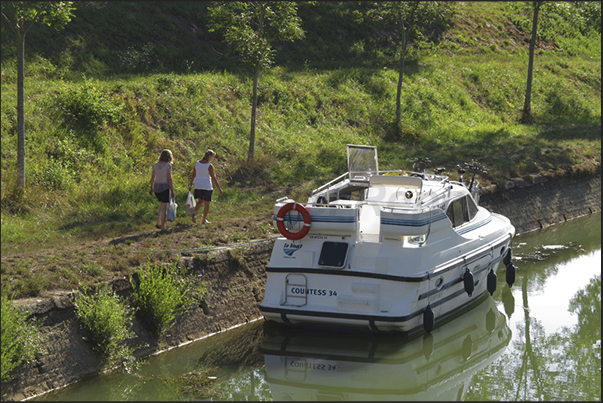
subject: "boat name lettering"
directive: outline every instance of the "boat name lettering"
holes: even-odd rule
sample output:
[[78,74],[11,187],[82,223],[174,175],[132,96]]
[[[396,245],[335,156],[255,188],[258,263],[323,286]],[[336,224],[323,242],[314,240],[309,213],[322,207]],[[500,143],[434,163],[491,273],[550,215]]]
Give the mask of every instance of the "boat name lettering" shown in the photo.
[[302,361],[293,360],[289,362],[289,367],[297,369],[307,369],[325,371],[333,371],[337,369],[337,367],[335,364],[323,363],[313,363]]
[[308,288],[308,289],[300,287],[292,287],[289,291],[293,294],[298,294],[302,295],[306,294],[308,295],[323,296],[337,296],[337,291],[333,290],[320,289],[316,289]]

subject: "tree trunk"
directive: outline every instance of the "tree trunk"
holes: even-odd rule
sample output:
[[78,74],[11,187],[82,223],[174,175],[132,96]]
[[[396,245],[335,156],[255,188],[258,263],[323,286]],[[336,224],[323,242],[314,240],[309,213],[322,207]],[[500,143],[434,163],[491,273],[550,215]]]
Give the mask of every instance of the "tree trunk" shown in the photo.
[[253,75],[253,94],[251,122],[250,140],[249,144],[248,159],[248,163],[253,162],[254,158],[255,129],[256,125],[257,96],[257,90],[259,75],[259,69],[255,68]]
[[534,8],[532,28],[532,33],[529,50],[529,60],[527,82],[525,98],[521,121],[523,123],[533,123],[533,118],[531,112],[531,98],[532,86],[533,68],[535,44],[537,35],[537,26],[539,10],[542,2],[534,2]]
[[401,60],[399,70],[399,77],[397,86],[396,107],[396,118],[397,128],[400,129],[401,123],[401,96],[403,76],[404,76],[405,60],[407,43],[406,36],[406,31],[407,30],[403,29],[403,44],[402,49]]
[[17,156],[17,180],[20,188],[25,188],[25,134],[24,111],[24,60],[25,34],[21,29],[17,29],[17,68],[18,72],[17,91],[17,129],[18,133]]

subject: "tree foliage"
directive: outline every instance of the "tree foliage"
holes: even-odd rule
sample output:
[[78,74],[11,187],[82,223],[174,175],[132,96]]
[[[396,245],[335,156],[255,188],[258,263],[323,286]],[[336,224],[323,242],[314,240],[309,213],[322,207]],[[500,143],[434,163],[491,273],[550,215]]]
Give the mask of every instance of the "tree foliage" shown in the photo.
[[247,2],[213,2],[208,9],[210,16],[209,32],[218,31],[222,33],[226,42],[240,55],[242,59],[251,69],[253,73],[253,99],[250,141],[248,156],[248,161],[252,161],[254,157],[255,126],[257,103],[257,85],[260,72],[270,67],[274,60],[275,51],[273,44],[279,41],[291,41],[303,38],[304,32],[301,27],[301,20],[297,15],[297,10],[295,2],[253,1]]
[[425,41],[436,32],[442,31],[449,27],[449,22],[454,14],[455,6],[449,2],[425,1],[391,1],[375,2],[366,13],[356,10],[357,21],[362,22],[365,16],[381,25],[387,35],[391,47],[394,51],[394,59],[399,65],[399,74],[396,103],[396,118],[397,126],[400,127],[401,121],[401,92],[405,61],[408,54],[410,44],[420,41]]

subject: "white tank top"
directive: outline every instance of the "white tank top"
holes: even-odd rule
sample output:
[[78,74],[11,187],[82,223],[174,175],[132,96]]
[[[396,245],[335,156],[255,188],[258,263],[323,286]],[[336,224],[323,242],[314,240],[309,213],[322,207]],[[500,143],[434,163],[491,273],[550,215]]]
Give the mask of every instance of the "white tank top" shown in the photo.
[[194,181],[194,188],[197,189],[212,190],[213,188],[211,178],[209,174],[209,167],[212,165],[209,163],[201,163],[198,159],[195,164],[196,175]]

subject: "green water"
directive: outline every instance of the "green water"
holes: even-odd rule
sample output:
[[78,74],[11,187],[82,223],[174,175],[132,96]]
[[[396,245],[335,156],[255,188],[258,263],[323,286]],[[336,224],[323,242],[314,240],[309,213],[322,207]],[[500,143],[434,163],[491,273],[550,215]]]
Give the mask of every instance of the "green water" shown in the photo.
[[96,377],[38,397],[32,400],[91,401],[158,401],[177,400],[284,401],[333,400],[398,401],[409,400],[584,401],[601,400],[601,213],[516,237],[513,242],[514,262],[518,268],[515,282],[510,289],[505,282],[502,268],[499,272],[497,291],[468,312],[437,328],[431,334],[408,340],[395,337],[329,334],[315,331],[290,331],[261,320],[196,342],[147,359],[135,375],[120,371]]

